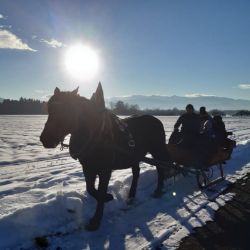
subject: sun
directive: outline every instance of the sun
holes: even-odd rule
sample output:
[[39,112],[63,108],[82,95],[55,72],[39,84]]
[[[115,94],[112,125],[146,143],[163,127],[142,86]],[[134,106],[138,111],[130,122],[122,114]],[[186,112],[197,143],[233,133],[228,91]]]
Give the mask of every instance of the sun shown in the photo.
[[99,60],[97,52],[92,48],[88,46],[85,46],[81,44],[77,44],[69,47],[65,54],[65,65],[67,70],[73,78],[75,78],[81,80],[88,80],[96,76],[97,73],[99,68]]

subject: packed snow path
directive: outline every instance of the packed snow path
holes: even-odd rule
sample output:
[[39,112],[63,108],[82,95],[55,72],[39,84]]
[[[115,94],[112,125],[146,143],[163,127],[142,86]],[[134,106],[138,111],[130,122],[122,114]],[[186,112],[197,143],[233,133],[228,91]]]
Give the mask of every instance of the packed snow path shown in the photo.
[[[67,150],[62,152],[58,149],[45,150],[38,141],[47,116],[0,116],[1,135],[0,139],[0,249],[30,249],[35,248],[34,237],[46,236],[49,243],[49,249],[61,248],[67,249],[150,249],[162,243],[164,248],[171,249],[177,248],[179,240],[189,233],[193,227],[204,225],[206,221],[211,220],[215,211],[228,200],[232,198],[233,194],[219,195],[221,191],[225,189],[228,183],[233,182],[238,178],[242,178],[250,169],[250,119],[244,118],[224,118],[228,130],[233,132],[238,145],[234,151],[232,158],[225,167],[226,180],[214,186],[209,190],[201,191],[197,188],[195,176],[179,177],[165,181],[166,193],[161,199],[153,199],[151,195],[156,185],[156,173],[155,168],[146,164],[141,164],[141,170],[136,201],[131,207],[127,205],[126,200],[131,181],[131,169],[114,171],[109,186],[109,190],[116,199],[106,204],[104,216],[100,229],[95,232],[85,232],[84,226],[95,210],[95,200],[86,193],[85,183],[81,165],[69,157]],[[177,117],[162,117],[166,132],[166,138],[168,139]]]

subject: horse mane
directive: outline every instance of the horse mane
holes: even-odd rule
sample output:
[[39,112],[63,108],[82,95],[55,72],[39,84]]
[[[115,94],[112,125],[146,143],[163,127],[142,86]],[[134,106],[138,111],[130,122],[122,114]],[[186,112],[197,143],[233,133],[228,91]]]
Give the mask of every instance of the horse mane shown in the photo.
[[74,94],[70,91],[61,91],[60,94],[55,95],[54,93],[53,97],[52,95],[48,101],[48,104],[51,104],[55,102],[61,101],[61,102],[65,100],[69,100],[73,98],[73,97],[76,98],[80,99],[86,102],[89,102],[90,100],[83,96],[81,96],[78,94]]

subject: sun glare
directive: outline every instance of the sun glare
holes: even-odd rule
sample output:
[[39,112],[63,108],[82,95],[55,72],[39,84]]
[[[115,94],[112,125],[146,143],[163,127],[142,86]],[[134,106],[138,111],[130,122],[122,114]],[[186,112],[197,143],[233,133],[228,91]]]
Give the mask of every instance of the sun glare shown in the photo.
[[65,65],[67,70],[71,75],[73,77],[77,79],[86,80],[93,78],[97,73],[99,65],[99,59],[97,54],[95,50],[90,47],[79,44],[80,45],[75,45],[68,48],[65,55]]

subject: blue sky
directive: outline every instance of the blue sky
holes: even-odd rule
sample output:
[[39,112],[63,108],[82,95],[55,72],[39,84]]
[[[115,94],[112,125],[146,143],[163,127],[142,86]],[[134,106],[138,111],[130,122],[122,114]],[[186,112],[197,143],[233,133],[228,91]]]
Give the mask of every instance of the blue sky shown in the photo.
[[[21,96],[25,97],[42,98],[52,93],[56,86],[65,90],[71,90],[80,85],[80,94],[89,97],[97,85],[98,80],[102,82],[106,97],[136,94],[149,95],[153,94],[166,95],[212,95],[236,98],[250,99],[250,0],[165,0],[95,1],[56,0],[52,1],[27,0],[0,0],[0,97],[17,99]],[[100,59],[100,68],[96,76],[89,80],[82,81],[71,76],[65,69],[63,61],[67,48],[77,42],[89,45],[96,50]]]

